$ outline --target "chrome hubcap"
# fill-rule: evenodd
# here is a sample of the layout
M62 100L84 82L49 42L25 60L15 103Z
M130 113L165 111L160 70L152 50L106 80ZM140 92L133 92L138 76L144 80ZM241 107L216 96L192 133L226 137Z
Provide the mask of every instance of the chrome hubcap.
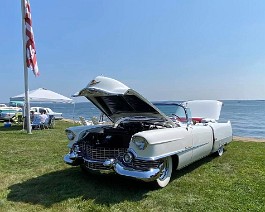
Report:
M223 146L221 146L218 150L218 154L221 156L223 153Z
M168 163L166 160L163 164L163 167L162 172L159 178L161 180L163 180L167 177L168 173Z

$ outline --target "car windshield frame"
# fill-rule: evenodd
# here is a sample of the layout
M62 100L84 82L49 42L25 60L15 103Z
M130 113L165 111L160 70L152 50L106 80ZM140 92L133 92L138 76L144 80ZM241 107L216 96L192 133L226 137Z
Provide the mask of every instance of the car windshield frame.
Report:
M169 102L171 103L156 102L158 103L153 103L156 107L171 119L174 120L176 120L183 123L192 123L192 117L190 111L190 110L180 103L175 103ZM163 106L167 107L171 107L171 110L174 106L175 108L175 109L173 113L168 111L165 111L163 107ZM179 110L180 109L182 110Z

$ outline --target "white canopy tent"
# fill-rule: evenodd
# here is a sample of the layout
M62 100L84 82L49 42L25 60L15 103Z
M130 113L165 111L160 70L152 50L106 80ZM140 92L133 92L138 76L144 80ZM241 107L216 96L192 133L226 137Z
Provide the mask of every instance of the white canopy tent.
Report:
M30 91L29 92L29 101L32 102L58 102L69 103L73 103L73 100L69 98L57 93L47 89L43 88L38 88L38 89ZM10 98L10 101L25 101L25 93L18 95Z
M28 99L29 97L29 102L38 102L55 103L73 103L75 102L71 99L67 97L52 91L44 88L38 88L38 89L30 91L29 92ZM12 97L10 97L10 102L15 101L25 101L25 93ZM24 122L23 124L23 130L24 128ZM74 103L74 107L75 109L75 105ZM74 110L73 108L73 112L74 114ZM25 110L25 108L23 109ZM24 112L25 115L25 111ZM30 131L31 133L31 130Z

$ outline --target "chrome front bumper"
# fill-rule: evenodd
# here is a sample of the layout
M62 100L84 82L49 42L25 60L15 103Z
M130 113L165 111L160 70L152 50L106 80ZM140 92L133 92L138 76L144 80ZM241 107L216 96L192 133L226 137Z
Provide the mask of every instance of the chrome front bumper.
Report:
M111 159L103 162L103 165L107 167L110 167L112 171L113 170L118 174L123 176L135 178L141 180L148 182L149 181L153 181L157 179L160 175L162 171L162 167L161 166L158 168L152 168L146 171L133 169L134 168L124 166L120 161L112 159ZM80 160L76 159L73 158L71 154L68 154L64 156L64 160L67 164L75 166L78 165L80 165ZM90 170L93 171L101 171L99 170Z
M148 182L148 181L152 181L158 179L160 175L162 170L159 168L153 168L147 171L137 170L125 166L121 163L118 161L117 160L113 167L116 173L120 175L121 175L138 179Z

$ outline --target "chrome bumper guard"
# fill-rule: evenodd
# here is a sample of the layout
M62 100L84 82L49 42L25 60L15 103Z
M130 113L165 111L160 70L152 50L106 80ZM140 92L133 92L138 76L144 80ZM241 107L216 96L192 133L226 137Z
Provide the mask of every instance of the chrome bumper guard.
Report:
M112 165L115 172L120 175L134 178L148 182L148 181L152 181L157 179L160 175L162 170L159 168L153 168L147 171L138 170L128 167L124 166L121 162L117 160L115 161L106 160L104 163L105 164Z
M82 159L77 157L75 158L74 159L70 153L64 156L64 162L69 165L75 166L80 165L82 160L80 160Z

